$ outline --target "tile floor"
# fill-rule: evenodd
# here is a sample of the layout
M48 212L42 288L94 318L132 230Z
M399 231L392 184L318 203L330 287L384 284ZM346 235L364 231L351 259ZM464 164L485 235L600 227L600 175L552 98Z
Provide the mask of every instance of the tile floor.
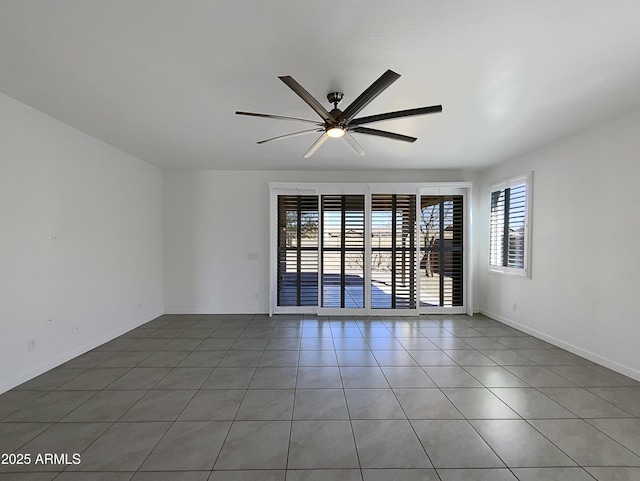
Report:
M0 464L0 480L183 481L446 481L477 480L506 481L625 481L640 480L640 383L482 316L423 316L419 318L317 318L293 316L164 315L0 396L0 453L30 454L31 465ZM69 458L37 463L37 454L67 454Z

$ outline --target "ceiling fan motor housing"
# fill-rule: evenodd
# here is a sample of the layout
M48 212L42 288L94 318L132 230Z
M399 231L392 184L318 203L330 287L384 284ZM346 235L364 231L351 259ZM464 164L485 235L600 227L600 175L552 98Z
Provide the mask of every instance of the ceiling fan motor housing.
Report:
M341 101L343 98L343 93L341 92L329 92L331 93L327 94L327 98L330 103L334 104L334 108L337 108L337 106Z

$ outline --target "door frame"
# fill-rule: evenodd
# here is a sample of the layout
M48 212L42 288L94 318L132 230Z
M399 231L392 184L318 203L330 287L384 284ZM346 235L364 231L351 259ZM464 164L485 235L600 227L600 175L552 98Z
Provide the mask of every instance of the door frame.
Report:
M328 316L416 316L420 314L464 314L473 315L473 294L472 221L472 182L368 183L323 183L269 182L270 200L269 315L280 314L304 314ZM415 309L371 309L371 194L416 194L416 212L418 216L421 195L464 195L463 208L463 305L454 307L420 307L420 251L419 222L416 222L416 263L415 276L417 300ZM316 195L320 197L324 194L341 195L365 195L364 282L364 308L322 308L320 304L322 284L321 273L322 258L321 245L322 226L319 225L318 265L318 306L277 306L277 236L278 195ZM321 199L319 199L319 223L322 224Z

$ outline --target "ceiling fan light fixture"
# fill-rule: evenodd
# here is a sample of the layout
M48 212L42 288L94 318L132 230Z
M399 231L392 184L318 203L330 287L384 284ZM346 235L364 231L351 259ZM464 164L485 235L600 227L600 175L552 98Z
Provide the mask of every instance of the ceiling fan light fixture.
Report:
M339 138L344 136L345 134L345 129L339 126L333 126L335 127L331 127L326 130L326 134L328 137L335 138Z

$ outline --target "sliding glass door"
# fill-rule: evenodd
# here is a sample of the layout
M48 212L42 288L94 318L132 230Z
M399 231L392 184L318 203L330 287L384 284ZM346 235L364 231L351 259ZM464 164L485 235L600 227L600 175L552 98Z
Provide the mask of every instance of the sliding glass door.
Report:
M416 309L416 281L416 194L371 194L371 260L370 264L371 280L371 309Z
M322 264L321 275L322 289L321 308L365 308L364 294L365 212L365 195L321 195L322 209L322 239L321 252Z
M365 186L350 184L351 189L366 193L334 193L324 187L311 194L276 193L272 198L272 226L272 239L275 245L275 257L272 263L272 279L271 312L304 312L325 314L340 313L383 315L413 315L432 312L464 313L467 308L467 283L465 250L467 190L463 188L388 188L381 184Z
M463 247L464 239L463 221L464 217L464 204L462 195L422 195L420 201L420 305L425 308L434 307L461 307L464 303L464 251Z

